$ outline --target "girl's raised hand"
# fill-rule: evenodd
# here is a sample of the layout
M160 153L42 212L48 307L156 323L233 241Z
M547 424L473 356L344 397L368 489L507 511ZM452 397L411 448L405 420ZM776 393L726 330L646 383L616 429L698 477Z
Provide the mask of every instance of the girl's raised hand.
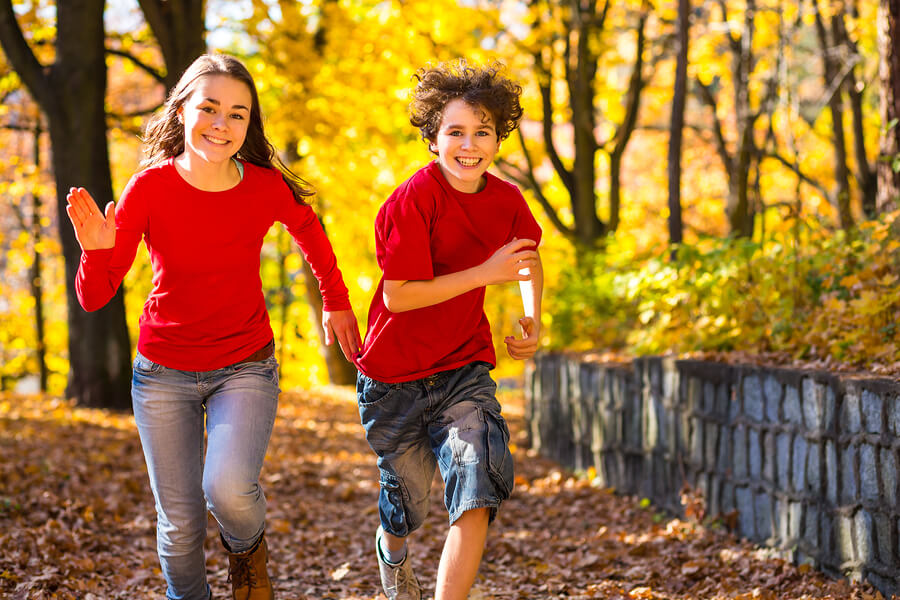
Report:
M83 188L71 188L67 196L67 202L66 211L73 225L76 237L83 250L89 250L111 248L115 245L116 234L114 202L109 202L102 214L89 193Z

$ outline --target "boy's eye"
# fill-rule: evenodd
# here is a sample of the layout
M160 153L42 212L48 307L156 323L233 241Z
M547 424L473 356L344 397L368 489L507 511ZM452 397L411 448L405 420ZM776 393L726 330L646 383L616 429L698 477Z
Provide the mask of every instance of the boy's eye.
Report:
M477 132L478 137L479 136L488 136L489 134L489 132L485 130L481 130Z
M462 135L462 132L461 132L457 130L449 133L449 135L453 136L457 136L457 137Z

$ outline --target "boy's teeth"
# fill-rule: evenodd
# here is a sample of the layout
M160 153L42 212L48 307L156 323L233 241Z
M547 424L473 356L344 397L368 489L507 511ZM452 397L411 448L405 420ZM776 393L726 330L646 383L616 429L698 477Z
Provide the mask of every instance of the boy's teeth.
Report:
M480 159L458 158L457 160L464 166L473 166L477 165Z

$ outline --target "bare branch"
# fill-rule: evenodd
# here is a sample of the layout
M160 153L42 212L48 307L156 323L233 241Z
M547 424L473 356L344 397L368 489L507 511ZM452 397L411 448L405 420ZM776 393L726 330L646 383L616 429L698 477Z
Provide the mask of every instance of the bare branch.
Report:
M127 51L115 48L106 47L107 54L119 56L128 60L147 73L159 83L165 84L165 76L158 70L147 64L131 53Z
M695 79L695 83L699 89L701 98L711 109L713 121L713 132L717 150L724 165L728 173L733 172L733 159L727 149L727 143L725 139L721 123L716 112L716 101L711 89L698 79Z

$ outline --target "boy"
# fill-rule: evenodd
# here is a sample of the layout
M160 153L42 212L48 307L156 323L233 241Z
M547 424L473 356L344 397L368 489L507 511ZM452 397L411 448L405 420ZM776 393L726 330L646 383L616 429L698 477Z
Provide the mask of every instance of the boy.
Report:
M421 525L428 510L430 488L436 465L442 474L450 526L438 569L435 600L464 600L473 583L480 563L489 523L513 487L513 467L508 445L509 435L489 372L496 362L489 324L483 310L485 285L519 281L525 310L521 340L509 335L504 341L511 358L530 359L538 345L543 274L537 247L542 233L517 188L486 172L504 139L517 127L523 111L518 103L522 88L500 74L498 67L472 67L461 61L418 70L410 117L437 158L396 189L380 210L375 223L377 260L384 273L370 307L366 339L356 362L360 372L357 384L360 413L368 442L378 456L381 489L379 499L380 526L376 533L376 552L383 588L388 600L420 600L422 591L407 559L406 536Z

